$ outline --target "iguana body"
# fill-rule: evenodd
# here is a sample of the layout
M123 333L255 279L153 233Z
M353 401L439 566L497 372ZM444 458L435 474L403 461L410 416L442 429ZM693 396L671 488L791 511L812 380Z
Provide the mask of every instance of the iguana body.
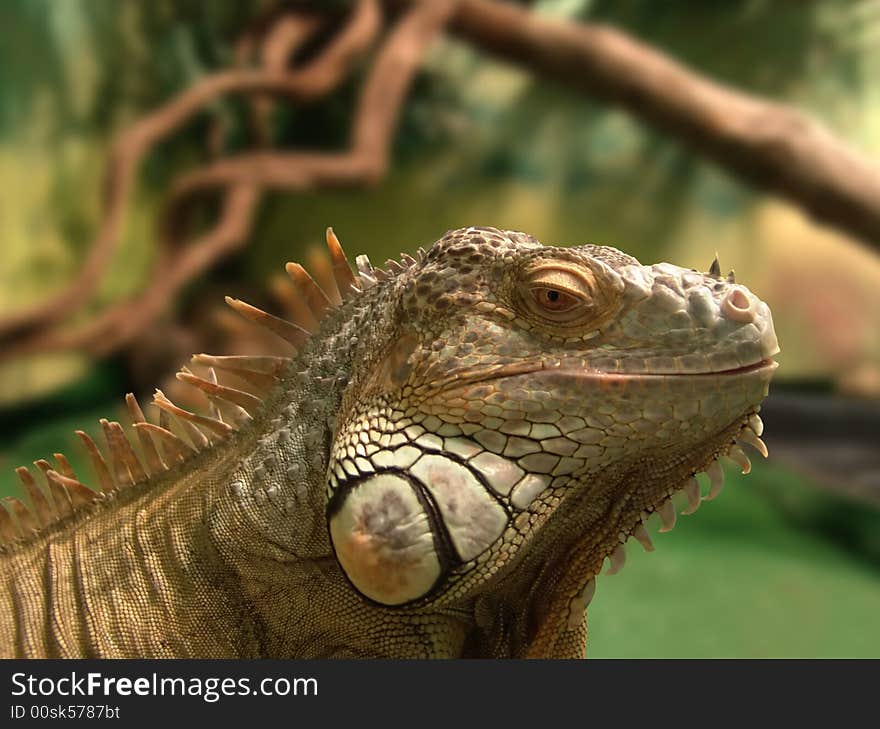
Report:
M137 454L116 425L104 422L107 458L92 450L104 492L96 498L79 483L62 458L54 468L43 461L50 496L20 469L37 516L15 501L0 510L0 529L6 536L0 598L0 651L4 656L330 657L583 656L586 636L585 609L606 556L619 569L628 537L650 544L643 523L653 511L674 522L671 493L684 488L694 509L701 498L694 474L708 469L717 493L720 455L728 454L748 469L737 439L762 447L757 409L767 390L778 349L767 305L713 267L706 275L665 264L646 266L608 247L552 248L520 233L481 227L450 232L417 260L407 256L380 272L361 257L354 277L333 234L327 233L338 290L324 293L299 266L288 264L304 305L290 324L234 301L233 306L299 345L292 359L196 357L233 375L237 390L217 385L214 376L179 375L207 393L218 407L211 418L180 411L158 392L156 403L172 419L138 427ZM133 421L144 420L132 397Z

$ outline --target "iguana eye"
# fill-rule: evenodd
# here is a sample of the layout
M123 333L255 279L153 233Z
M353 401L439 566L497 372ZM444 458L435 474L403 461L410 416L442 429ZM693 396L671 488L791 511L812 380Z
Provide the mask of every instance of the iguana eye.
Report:
M558 313L568 312L582 302L576 297L568 293L555 288L541 287L536 287L532 289L532 294L539 307L549 312Z
M561 324L569 324L588 316L594 303L596 282L589 271L555 265L542 265L528 272L525 283L526 303L533 313L545 320Z

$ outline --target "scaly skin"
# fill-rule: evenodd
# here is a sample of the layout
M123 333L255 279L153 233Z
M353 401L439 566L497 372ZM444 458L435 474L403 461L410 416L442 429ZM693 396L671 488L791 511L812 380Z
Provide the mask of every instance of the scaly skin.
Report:
M699 501L693 474L708 469L717 483L717 458L728 452L745 466L737 438L762 448L756 411L766 393L778 349L768 308L746 289L728 280L664 264L646 266L610 247L553 248L521 233L470 227L444 235L421 260L385 276L364 268L357 282L364 290L322 316L319 330L301 346L257 411L233 433L175 467L109 494L5 548L0 609L0 647L6 656L575 657L584 655L587 605L605 557L618 569L628 537L646 541L643 522L654 510L670 521L671 493L685 487L694 508Z

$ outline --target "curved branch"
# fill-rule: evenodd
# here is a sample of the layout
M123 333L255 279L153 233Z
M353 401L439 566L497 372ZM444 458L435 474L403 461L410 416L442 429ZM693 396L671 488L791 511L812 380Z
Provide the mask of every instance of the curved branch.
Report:
M69 331L57 327L22 343L15 348L18 355L38 351L82 349L99 356L109 353L137 336L170 302L177 291L206 270L220 258L236 249L247 236L259 198L259 191L253 187L239 184L225 193L221 218L212 230L188 245L175 256L166 251L154 270L150 285L134 299L109 307L81 327Z
M404 99L424 54L433 39L444 27L453 13L458 0L428 0L417 4L398 22L377 57L359 98L349 151L335 154L297 152L283 153L275 151L250 153L219 160L185 175L176 183L173 196L179 205L198 192L241 182L271 188L303 190L315 187L333 187L375 183L387 170L391 140Z
M322 20L318 15L287 14L281 17L267 33L259 49L259 56L262 67L268 72L284 72L296 51L321 28ZM252 101L252 125L257 135L260 146L267 146L271 143L270 116L275 105L274 100L263 95L255 95Z
M440 33L454 10L457 0L427 0L416 5L398 21L380 50L362 90L353 127L351 146L348 151L330 154L305 152L289 154L267 151L218 161L183 178L173 192L170 207L172 220L177 207L194 193L206 189L225 187L221 218L212 230L194 242L181 248L176 248L173 234L166 237L162 255L144 291L134 299L109 308L87 324L73 331L47 330L16 344L16 353L62 349L83 348L96 354L104 354L125 344L145 328L167 305L181 287L201 273L215 261L240 245L250 229L253 214L263 189L270 187L297 189L374 183L385 172L395 125L407 91L424 54L432 39Z
M461 0L449 30L477 47L626 109L635 117L685 142L747 182L786 197L819 220L875 246L880 245L880 169L818 123L791 108L740 92L712 81L614 28L543 18L523 8L488 0ZM392 5L409 5L413 0L385 0Z
M301 101L309 101L327 93L339 83L354 59L368 47L378 30L382 18L376 0L360 0L348 25L316 60L293 74L268 72L261 70L232 70L213 75L182 92L166 105L141 120L123 134L112 147L104 182L104 197L102 222L85 262L74 280L58 293L34 307L0 320L0 341L15 339L32 339L82 305L93 292L120 239L124 221L124 214L141 160L148 151L217 97L231 93L267 93L281 95Z

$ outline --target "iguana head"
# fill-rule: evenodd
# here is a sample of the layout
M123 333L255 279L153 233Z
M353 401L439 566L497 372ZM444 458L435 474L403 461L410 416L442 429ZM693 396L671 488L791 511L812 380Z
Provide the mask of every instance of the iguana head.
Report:
M528 235L488 228L468 228L448 233L419 261L384 283L396 313L380 355L362 363L346 396L331 452L328 474L328 524L334 551L351 584L368 601L391 609L418 610L485 602L519 606L514 631L527 652L541 653L560 640L583 639L583 612L606 556L615 571L623 561L623 544L632 536L650 545L643 523L656 511L669 529L675 517L670 496L684 488L693 511L702 497L694 474L709 470L715 493L720 486L719 456L728 455L749 468L737 440L763 448L758 408L767 391L778 347L768 306L730 276L722 278L716 262L706 274L664 263L647 266L613 248L589 245L570 248L544 246Z

